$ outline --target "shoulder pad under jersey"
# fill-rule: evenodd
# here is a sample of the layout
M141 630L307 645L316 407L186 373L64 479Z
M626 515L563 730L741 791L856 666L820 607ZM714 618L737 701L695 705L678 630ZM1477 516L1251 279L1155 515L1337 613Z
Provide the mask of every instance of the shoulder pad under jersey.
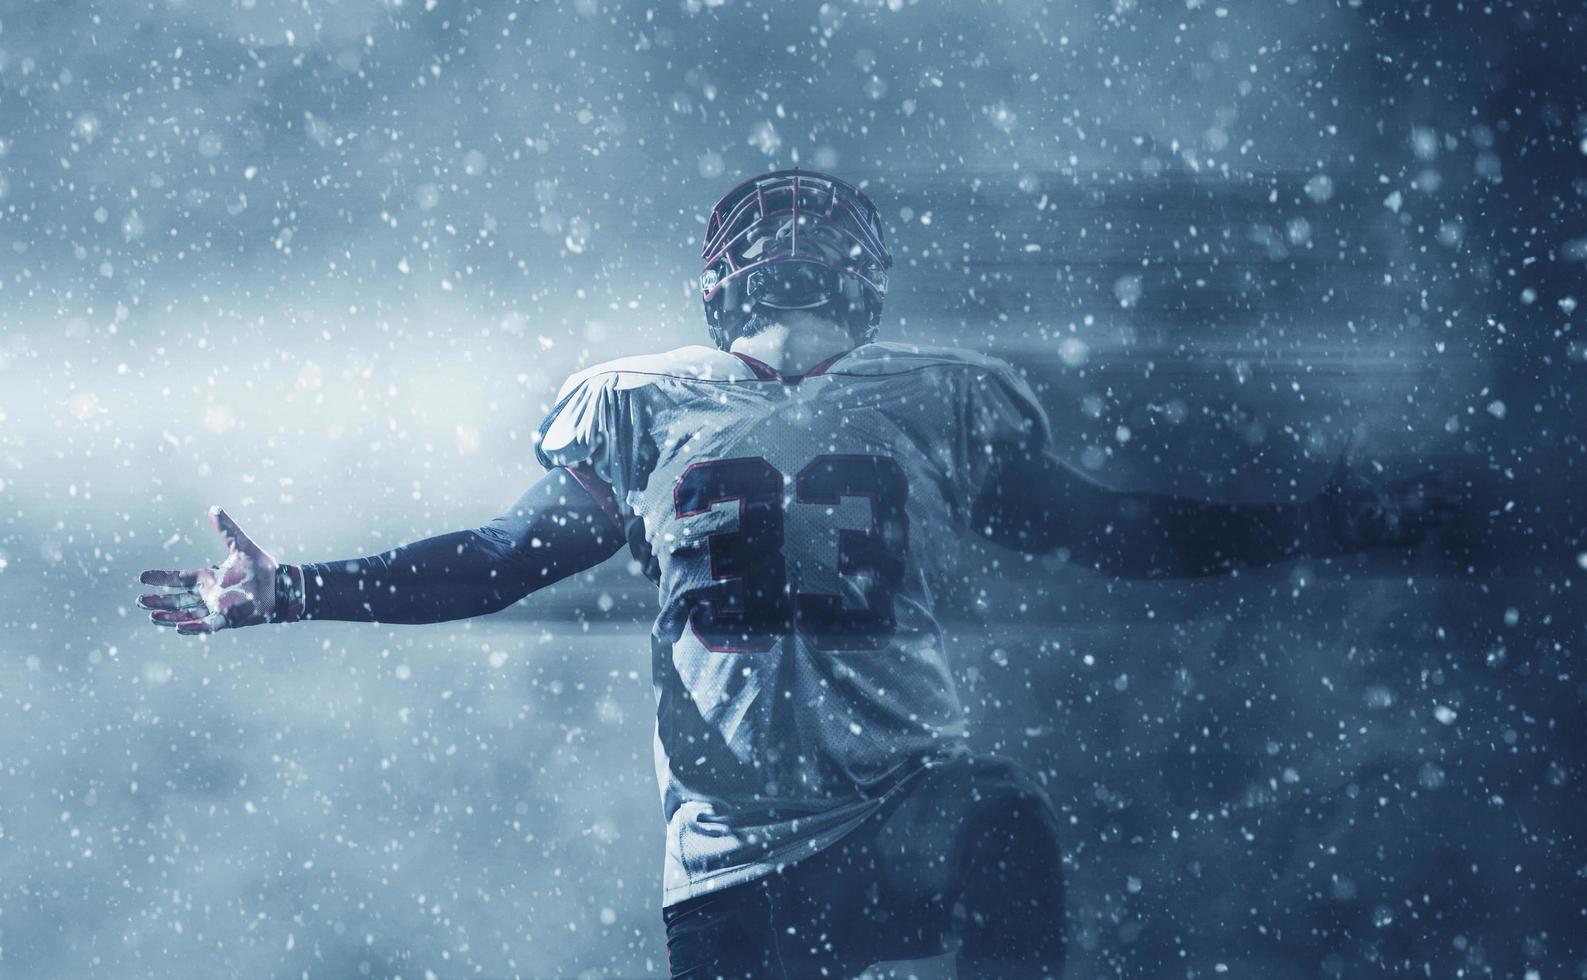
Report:
M754 377L739 359L715 348L694 344L663 353L624 357L597 364L573 374L561 387L556 402L540 427L536 450L540 463L548 468L597 461L603 449L611 444L624 420L620 399L628 392L672 379L687 381L734 381Z
M834 373L852 376L889 377L937 369L960 372L964 382L960 389L975 438L988 442L1017 442L1027 445L1046 446L1051 438L1050 423L1036 393L1020 372L1001 359L968 350L889 342L869 344L855 350L834 368Z
M1012 372L1012 368L1005 362L983 354L963 349L892 342L876 342L857 348L845 357L833 370L838 373L882 375L932 367L964 367L986 372Z
M619 390L641 387L666 378L690 380L737 380L753 376L739 359L721 350L701 345L690 345L662 353L634 355L611 360L588 367L571 375L563 385L558 395L559 403L580 386L609 385Z

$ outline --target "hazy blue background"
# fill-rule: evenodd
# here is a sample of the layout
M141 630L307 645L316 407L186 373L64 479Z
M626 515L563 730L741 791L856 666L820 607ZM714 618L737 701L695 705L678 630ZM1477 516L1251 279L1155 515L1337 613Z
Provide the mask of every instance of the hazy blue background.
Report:
M1477 488L1469 520L1412 555L1291 564L1229 580L1116 584L1057 563L969 549L952 629L978 747L1013 754L1040 772L1067 821L1073 976L1587 976L1582 483L1587 237L1587 17L1579 3L1171 2L544 3L8 0L0 20L0 975L23 977L643 976L661 974L660 811L651 767L646 584L623 558L492 619L418 629L319 624L187 640L153 630L131 606L138 568L198 564L219 554L202 512L219 501L278 557L331 559L486 520L537 475L530 436L564 375L606 357L705 341L693 280L705 209L737 179L794 162L865 182L884 212L897 260L886 335L981 349L1016 360L1041 386L1065 455L1108 483L1254 500L1317 486L1353 429L1388 475L1453 466Z

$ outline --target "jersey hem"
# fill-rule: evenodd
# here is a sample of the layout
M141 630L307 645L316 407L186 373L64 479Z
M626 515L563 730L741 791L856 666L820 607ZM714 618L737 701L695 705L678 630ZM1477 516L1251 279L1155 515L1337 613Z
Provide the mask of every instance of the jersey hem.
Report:
M921 773L969 754L969 747L960 741L917 758L914 767L894 779L887 790L875 797L865 798L860 801L868 804L852 818L830 831L776 850L754 863L703 873L680 885L666 886L663 890L663 908L691 899L721 891L767 877L782 869L814 856L836 844L866 821L898 794L907 790Z
M663 889L663 907L758 880L815 855L831 847L854 830L881 807L885 796L864 802L871 804L835 829L812 840L801 841L773 852L752 864L718 870L699 875L685 885L668 887Z

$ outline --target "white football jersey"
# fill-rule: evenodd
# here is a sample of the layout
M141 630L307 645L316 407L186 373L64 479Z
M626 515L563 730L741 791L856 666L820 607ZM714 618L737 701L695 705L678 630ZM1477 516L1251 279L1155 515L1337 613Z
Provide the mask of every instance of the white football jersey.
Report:
M883 795L928 760L964 751L964 721L934 611L975 500L1000 448L1045 445L1049 423L1029 387L1007 364L972 353L881 343L859 347L798 378L786 378L756 361L702 346L608 362L572 376L540 431L537 451L544 466L579 467L610 483L636 552L659 585L660 611L651 634L657 703L656 762L668 831L664 880L665 905L752 879L831 844L880 806Z

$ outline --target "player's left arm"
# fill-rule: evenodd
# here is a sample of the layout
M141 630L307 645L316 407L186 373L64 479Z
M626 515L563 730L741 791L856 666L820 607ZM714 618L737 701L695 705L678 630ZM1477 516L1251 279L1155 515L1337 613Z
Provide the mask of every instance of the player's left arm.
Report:
M142 595L139 605L152 611L151 621L188 635L269 623L321 620L415 624L436 623L497 612L538 590L601 563L622 547L623 534L611 488L583 468L553 468L532 486L508 510L482 526L415 541L378 554L344 560L297 565L280 563L256 545L223 510L211 510L211 521L227 545L227 558L213 567L183 571L146 570L141 577L143 584L169 587L175 591Z
M408 543L384 553L346 560L300 565L303 619L412 624L429 624L495 613L543 588L600 564L621 549L624 539L610 488L580 469L554 468L537 481L506 511L480 527Z
M1100 486L1044 450L1003 453L975 503L972 527L992 540L1035 554L1066 547L1074 560L1115 576L1137 578L1200 576L1307 555L1337 555L1373 548L1409 547L1452 518L1457 506L1444 481L1434 472L1385 484L1369 479L1342 461L1323 490L1308 498L1292 502L1233 504L1148 492L1123 492Z

